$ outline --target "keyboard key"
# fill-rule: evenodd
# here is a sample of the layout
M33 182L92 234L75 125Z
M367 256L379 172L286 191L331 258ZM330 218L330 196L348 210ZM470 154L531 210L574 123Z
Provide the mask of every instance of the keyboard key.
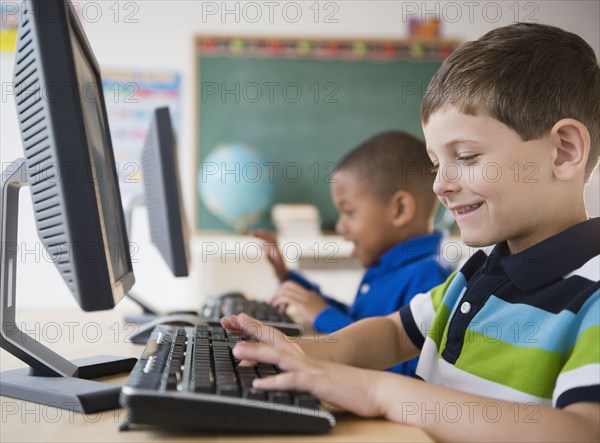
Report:
M169 374L167 379L166 388L168 390L173 390L177 389L178 381L178 379L176 375L174 374Z
M236 385L229 385L227 384L223 385L219 385L218 383L216 392L218 395L222 395L232 397L239 397L240 395L240 390L236 383Z
M304 393L299 393L294 396L294 405L305 408L318 409L319 405L318 401L315 397L310 394Z
M281 391L272 391L268 394L269 397L269 401L276 403L289 405L293 404L291 395L289 392Z
M267 400L267 397L266 392L258 389L253 388L249 387L251 388L244 389L243 392L243 397L248 399L255 400L263 401Z
M269 365L261 364L256 365L256 369L260 377L266 377L274 375L278 374L277 373L277 372L273 366Z

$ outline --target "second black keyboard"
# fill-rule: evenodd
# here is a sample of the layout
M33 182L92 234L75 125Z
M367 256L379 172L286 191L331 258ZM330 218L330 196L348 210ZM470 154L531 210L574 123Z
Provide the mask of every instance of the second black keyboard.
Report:
M263 301L252 300L248 299L241 293L230 293L223 296L214 296L207 299L200 310L200 314L204 320L211 322L219 322L221 318L244 313L280 330L290 336L298 336L302 334L302 327L281 309L271 305Z
M203 305L200 312L203 317L210 321L218 321L222 317L226 317L244 312L245 313L261 321L279 322L286 323L294 323L293 319L287 315L284 311L263 301L247 299L242 293L230 293L222 296L213 296L208 298Z

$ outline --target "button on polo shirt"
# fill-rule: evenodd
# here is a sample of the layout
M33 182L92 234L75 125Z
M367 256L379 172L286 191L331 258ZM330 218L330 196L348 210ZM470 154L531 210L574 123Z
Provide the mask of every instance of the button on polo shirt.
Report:
M467 314L470 312L471 308L471 304L468 302L463 302L460 309L461 313L466 314Z
M498 292L501 288L509 283L509 279L501 264L501 254L505 253L504 248L495 248L494 250L482 268L470 281L467 285L466 291L462 298L460 309L456 310L451 319L447 337L446 346L442 354L443 358L451 363L455 363L460 354L469 325L485 304L490 296Z

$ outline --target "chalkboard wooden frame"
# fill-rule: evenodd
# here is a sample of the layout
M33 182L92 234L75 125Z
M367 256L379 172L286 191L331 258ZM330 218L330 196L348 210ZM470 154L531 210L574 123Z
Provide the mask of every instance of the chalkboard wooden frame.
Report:
M201 162L212 148L222 142L243 142L259 150L268 161L278 165L270 167L277 185L276 202L307 202L316 204L321 212L324 230L332 230L336 216L329 193L329 180L340 157L364 140L377 132L388 129L404 129L422 137L418 112L422 95L431 77L443 60L460 43L454 40L376 39L322 39L262 37L202 36L195 37L195 71L196 105L194 162L194 226L196 230L232 231L229 227L212 215L200 200L197 180ZM310 176L309 183L294 182L298 169L305 178ZM397 79L392 70L399 73L398 88L384 89ZM261 220L261 227L272 227L268 215ZM397 117L384 109L397 109L403 108ZM330 75L343 72L345 81ZM304 136L309 147L300 149ZM319 125L324 120L332 121L327 126ZM268 126L277 120L277 130ZM210 131L222 133L210 137ZM317 126L322 130L310 133ZM369 85L361 91L360 84ZM314 162L310 156L319 155Z

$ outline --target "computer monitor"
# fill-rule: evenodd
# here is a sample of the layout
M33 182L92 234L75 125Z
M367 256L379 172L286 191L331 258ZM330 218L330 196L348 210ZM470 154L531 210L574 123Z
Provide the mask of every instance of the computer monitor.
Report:
M146 135L141 158L141 166L144 194L133 199L127 211L128 229L131 235L133 212L136 206L146 204L151 239L175 278L189 276L190 257L189 246L189 230L185 214L181 190L176 138L168 107L154 109ZM128 297L143 308L143 315L125 315L125 321L135 323L144 323L152 320L161 313L138 294L129 291Z
M25 157L2 175L2 239L2 304L0 308L1 335L0 346L31 366L32 377L22 370L3 372L0 377L2 395L87 412L118 407L118 388L87 380L80 380L129 370L136 359L117 360L112 358L92 360L80 365L63 358L18 329L15 319L16 246L17 242L18 188L27 184L31 186L34 215L40 239L80 307L86 311L110 309L133 287L134 278L101 82L99 67L72 5L66 0L27 0L21 4L21 20L18 31L14 74L15 98Z
M142 153L142 173L146 206L148 211L151 239L170 269L173 275L177 277L188 276L190 257L188 242L189 236L181 192L176 140L172 125L169 109L165 106L155 110L147 133Z

